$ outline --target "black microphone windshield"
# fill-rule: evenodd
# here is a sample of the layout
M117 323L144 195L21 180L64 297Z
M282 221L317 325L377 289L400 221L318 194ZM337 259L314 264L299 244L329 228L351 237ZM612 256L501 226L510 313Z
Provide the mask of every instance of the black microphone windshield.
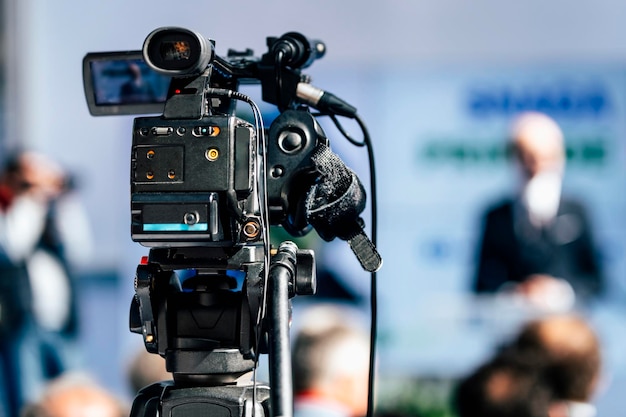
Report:
M345 165L341 159L326 146L319 144L312 157L313 162L321 175L320 180L313 186L306 199L306 209L307 219L323 240L330 241L337 237L348 242L364 269L371 272L378 270L382 264L382 259L373 244L363 231L363 221L359 216L365 207L366 194L364 188L355 173Z

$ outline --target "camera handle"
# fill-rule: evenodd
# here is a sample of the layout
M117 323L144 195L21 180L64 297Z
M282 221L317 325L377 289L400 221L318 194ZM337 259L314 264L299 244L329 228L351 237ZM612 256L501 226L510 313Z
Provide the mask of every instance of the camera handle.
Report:
M269 294L269 318L270 322L269 343L269 356L270 384L273 394L271 398L273 417L292 417L293 413L292 373L290 353L290 338L289 334L291 310L289 299L296 295L311 295L315 293L316 282L312 251L300 251L294 243L287 241L280 245L277 254L273 256L269 272L268 290Z

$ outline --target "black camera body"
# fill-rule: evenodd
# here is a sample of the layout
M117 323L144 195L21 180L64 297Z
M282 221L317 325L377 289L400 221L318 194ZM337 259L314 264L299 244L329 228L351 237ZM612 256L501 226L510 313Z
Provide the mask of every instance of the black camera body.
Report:
M259 210L248 210L243 215L241 207L252 208L255 188L253 182L257 176L255 144L256 134L252 125L234 116L226 115L203 116L197 120L190 119L138 118L134 121L131 157L131 234L133 240L150 247L207 246L231 246L258 238L260 230ZM248 222L248 228L243 227Z

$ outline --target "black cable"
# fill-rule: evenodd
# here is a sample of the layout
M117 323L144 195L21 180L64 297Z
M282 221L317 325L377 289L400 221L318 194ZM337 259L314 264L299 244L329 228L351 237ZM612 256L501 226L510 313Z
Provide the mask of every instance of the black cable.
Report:
M359 142L352 138L343 127L336 117L336 115L329 115L340 132L349 142L358 147L367 147L370 181L370 190L371 202L370 206L371 224L371 240L374 246L377 247L377 194L375 165L373 147L370 134L364 122L360 116L355 114L354 119L358 124L363 134L363 141ZM367 417L373 417L375 404L375 380L376 358L377 324L377 273L372 271L370 285L370 314L371 318L370 329L370 350L368 380L368 394ZM230 91L228 95L247 102L252 101L246 96L239 93ZM215 92L223 92L215 88Z
M256 152L262 157L261 166L262 172L260 172L261 184L263 191L259 194L262 200L258 202L261 210L261 225L264 235L263 239L265 252L263 273L264 275L263 283L264 287L263 294L262 306L257 316L255 325L257 329L261 329L261 322L265 315L265 310L267 302L268 283L270 247L269 224L269 208L267 204L266 194L267 184L266 185L267 176L265 171L267 164L267 146L263 126L262 114L256 103L248 96L238 91L220 88L206 88L206 95L227 97L242 101L250 105L253 115L256 134ZM257 403L257 370L260 358L258 350L261 343L261 331L257 331L254 349L254 357L252 401L253 405ZM228 197L234 198L234 202L230 204L236 208L242 221L244 217L236 202L236 196L227 193ZM251 416L256 417L256 406L253 406Z
M351 143L358 147L367 147L370 178L371 214L371 240L374 246L377 247L377 198L376 175L373 148L369 132L364 122L360 116L357 115L353 116L363 133L363 141L360 142L351 137L343 127L335 115L328 114L341 134ZM376 358L377 322L377 273L372 271L370 286L371 291L370 300L371 321L370 330L370 351L368 381L368 398L367 417L373 417L375 404L375 380Z
M371 317L370 336L370 352L368 382L368 398L367 417L373 417L374 413L375 399L375 379L376 357L377 323L377 273L372 271L370 285L371 289L370 302ZM359 125L364 135L363 144L367 147L370 177L371 209L371 240L374 246L377 247L377 210L376 175L373 148L370 135L364 121L356 114L355 119Z
M285 57L285 52L281 49L277 49L275 57L275 69L276 99L277 106L282 112L285 107L282 101L282 82L283 76L282 78L283 61Z
M353 145L358 147L362 147L366 145L365 139L361 142L358 141L351 137L349 133L346 131L338 120L336 115L330 113L329 116L337 128L344 137ZM364 130L364 123L360 119L358 115L355 115L355 118L359 124L365 136L367 135L367 129ZM372 167L370 163L370 170Z

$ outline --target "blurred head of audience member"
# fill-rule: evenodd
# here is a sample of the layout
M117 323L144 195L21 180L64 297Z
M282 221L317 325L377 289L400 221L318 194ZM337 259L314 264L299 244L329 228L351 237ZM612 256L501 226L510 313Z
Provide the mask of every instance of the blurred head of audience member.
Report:
M5 163L3 172L0 178L0 203L4 209L11 204L15 198L24 195L39 199L45 202L57 196L64 191L67 184L67 176L61 166L54 161L43 154L32 151L22 151L10 157Z
M128 415L128 408L112 394L97 384L89 377L83 374L71 373L65 374L50 382L40 399L35 403L27 405L22 412L22 417L124 417Z
M310 324L301 327L294 340L292 354L292 362L294 393L294 416L299 417L317 416L356 417L364 416L367 411L368 396L369 340L367 336L360 328L354 327L332 320L327 319L333 315L320 309L318 317L309 316ZM346 316L342 316L345 323Z
M529 358L514 354L500 354L481 366L465 378L458 384L454 399L454 404L458 413L459 417L547 417L552 398L552 394L549 386L542 378L540 367L535 365Z
M551 387L556 403L555 408L559 407L565 410L580 410L575 414L571 411L565 416L576 415L587 416L596 414L592 402L600 381L602 364L600 341L592 326L584 319L576 315L555 315L528 323L521 331L509 348L541 359L544 364L544 375Z
M132 395L136 394L140 389L157 382L169 380L173 378L172 374L166 370L165 359L159 355L150 353L142 346L137 353L133 357L128 368L128 379Z
M487 417L491 416L506 417L593 417L597 413L592 401L600 379L601 363L600 343L592 327L582 318L570 314L550 316L532 321L525 325L514 339L485 364L459 382L454 399L460 417Z

